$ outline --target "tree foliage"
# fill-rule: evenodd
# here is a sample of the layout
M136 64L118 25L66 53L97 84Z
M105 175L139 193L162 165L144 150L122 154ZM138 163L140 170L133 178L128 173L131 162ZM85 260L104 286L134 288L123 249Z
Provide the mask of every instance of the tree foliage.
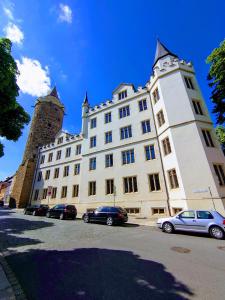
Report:
M25 111L21 105L16 101L16 98L19 94L19 88L16 81L16 78L19 73L17 67L16 63L13 58L11 54L11 47L12 45L10 40L6 38L0 38L0 137L5 137L6 139L16 141L21 136L24 125L29 123L30 119L29 115ZM3 150L3 146L0 141L0 158L4 154Z
M225 127L223 126L217 126L216 129L216 134L219 141L222 147L222 150L225 151Z
M213 111L216 115L217 119L217 124L224 124L225 120L225 40L221 42L220 46L212 51L212 53L208 56L207 61L210 65L209 75L208 73L209 86L213 89L212 91L211 98L214 105Z

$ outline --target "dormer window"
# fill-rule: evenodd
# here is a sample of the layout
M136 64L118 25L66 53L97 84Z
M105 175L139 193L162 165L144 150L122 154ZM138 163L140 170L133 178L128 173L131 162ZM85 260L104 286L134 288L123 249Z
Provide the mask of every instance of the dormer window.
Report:
M118 98L119 100L123 99L127 97L127 90L125 90L119 93L118 94Z
M57 144L59 144L63 143L63 137L59 137L61 138L58 138Z

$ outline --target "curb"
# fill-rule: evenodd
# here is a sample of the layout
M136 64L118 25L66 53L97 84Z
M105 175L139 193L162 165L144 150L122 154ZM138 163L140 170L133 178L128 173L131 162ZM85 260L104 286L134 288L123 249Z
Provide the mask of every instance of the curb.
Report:
M9 293L10 295L8 299L6 298L3 300L27 300L27 299L14 273L7 262L5 257L11 253L7 251L3 252L0 251L0 265L1 265L11 287L9 290Z

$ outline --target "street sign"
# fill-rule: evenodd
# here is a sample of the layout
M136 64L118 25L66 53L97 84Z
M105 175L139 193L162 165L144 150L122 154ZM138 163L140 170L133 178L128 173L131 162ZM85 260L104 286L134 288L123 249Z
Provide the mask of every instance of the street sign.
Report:
M52 192L52 186L48 186L48 189L47 194L50 196Z
M193 190L193 193L204 193L209 192L209 189L197 189Z

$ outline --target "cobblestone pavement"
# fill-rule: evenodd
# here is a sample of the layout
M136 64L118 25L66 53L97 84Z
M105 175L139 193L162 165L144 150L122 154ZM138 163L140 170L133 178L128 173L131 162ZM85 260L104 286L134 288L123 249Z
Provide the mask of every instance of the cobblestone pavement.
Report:
M85 224L80 220L71 221L67 220L48 219L44 217L25 216L21 213L17 213L13 211L0 210L0 250L4 252L8 263L15 274L28 299L36 300L55 299L86 299L90 300L133 299L210 299L225 300L225 241L218 241L203 235L177 234L167 235L153 227L130 225L110 227L97 224Z

